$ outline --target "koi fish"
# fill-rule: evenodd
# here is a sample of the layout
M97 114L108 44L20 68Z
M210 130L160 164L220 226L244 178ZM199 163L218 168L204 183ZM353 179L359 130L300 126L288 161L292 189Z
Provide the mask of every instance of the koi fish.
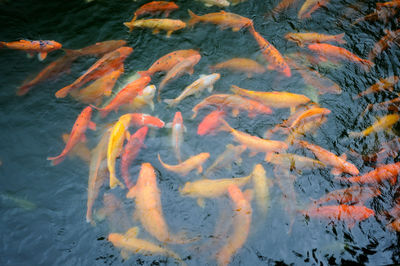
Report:
M384 181L385 180L389 180L392 185L396 185L397 177L400 172L400 163L392 163L394 164L389 164L380 166L373 170L361 176L357 176L349 178L344 178L339 180L343 181L347 181L353 183L369 184L370 183L379 183Z
M306 122L302 125L301 125L290 132L285 142L288 143L292 144L297 140L305 136L308 132L314 133L321 125L327 121L327 117L321 116L318 120Z
M289 8L289 7L297 2L297 0L281 0L271 11L271 12L265 14L266 17L280 13Z
M361 97L365 96L372 93L375 93L383 91L393 91L393 86L399 81L399 77L397 76L391 76L384 79L383 78L379 80L379 81L368 88L364 91L358 94L357 96L353 97L353 99L357 99Z
M214 6L222 7L226 7L230 6L230 2L229 2L226 0L198 0L202 2L203 2L206 7L210 7L216 5Z
M108 176L108 170L107 165L104 161L107 155L107 148L110 132L108 129L103 135L100 140L97 146L93 150L91 154L90 164L89 168L88 191L87 208L86 217L86 221L89 223L95 224L92 217L93 207L95 201L98 196L99 191L104 182Z
M305 123L306 122L311 120L312 121L318 119L323 116L325 116L331 113L331 112L329 109L325 108L313 108L306 110L299 115L287 128L288 130L292 130L300 125Z
M148 131L148 127L144 126L138 130L132 135L130 137L122 153L121 160L121 176L122 176L127 187L129 189L133 187L133 185L130 180L129 172L129 168L130 164L134 161L141 149L144 145L144 141L146 137Z
M116 69L120 68L123 62L134 50L130 47L122 47L118 49L105 55L100 59L93 65L80 77L71 84L63 88L56 92L56 97L61 98L65 97L72 90L78 88L90 81L98 78Z
M329 35L317 33L287 33L285 36L286 39L293 42L297 43L298 46L303 47L305 43L315 43L332 42L336 42L340 44L346 44L346 40L343 40L344 34L344 33L339 34L335 35Z
M376 110L382 110L393 111L397 112L399 109L400 96L391 100L388 100L383 102L371 104L368 104L364 111L361 113L361 117L364 117L367 112L373 109Z
M310 18L311 17L311 13L318 9L319 7L327 5L327 3L330 1L328 0L306 0L300 9L298 13L298 19Z
M264 168L261 164L257 164L253 169L253 171L251 174L252 179L254 188L256 203L263 217L265 217L267 213L267 211L269 207L269 190L271 186L272 188L272 182L271 180L267 178L265 169Z
M135 204L136 208L134 218L140 219L141 223L147 232L154 236L158 241L178 244L182 244L193 241L170 233L163 215L160 194L157 184L155 171L153 167L150 163L143 163L139 175L136 185L130 189L127 195L127 198L135 198Z
M354 186L347 188L333 191L328 193L321 198L312 203L316 205L320 205L331 201L335 201L340 204L351 203L363 204L366 200L380 195L381 191L377 188L369 187Z
M62 48L62 44L52 40L33 40L35 41L27 40L18 40L20 41L9 42L5 42L1 41L0 44L0 48L4 47L10 49L27 51L28 55L32 57L36 51L38 54L38 58L41 62L42 61L46 58L48 53L52 51L57 50Z
M228 192L234 206L233 210L235 214L233 218L233 231L227 240L226 243L217 254L217 261L219 265L228 265L230 261L232 256L243 246L247 239L250 230L252 211L251 205L248 199L246 199L244 195L238 187L234 185L228 187Z
M367 71L368 70L375 65L374 64L374 63L368 60L359 57L344 48L328 44L322 43L319 44L317 43L313 44L309 44L308 47L311 51L313 51L317 53L321 56L335 59L351 61L357 63Z
M282 152L288 149L288 145L282 141L270 140L263 139L234 129L225 121L225 120L221 120L226 127L222 129L230 132L236 141L247 147L247 148L251 150L250 157L254 156L260 152L266 153L265 161L266 159L267 161L271 153L276 152Z
M222 11L214 13L209 13L202 16L195 15L191 10L187 10L190 16L190 20L188 22L188 27L192 27L196 24L200 22L206 23L210 23L218 25L221 30L227 29L228 28L232 28L232 31L236 32L243 28L249 27L253 25L253 21L252 20L233 13Z
M220 109L232 108L232 114L235 118L238 115L240 110L248 111L248 117L254 117L259 114L271 114L272 110L267 106L257 101L251 100L237 95L223 94L215 94L206 98L201 102L195 106L192 110L194 113L192 119L196 117L199 110L207 106L212 105L216 106Z
M291 71L289 67L278 50L271 44L266 40L257 32L255 31L254 26L250 27L250 32L253 36L257 42L260 48L262 54L266 60L269 64L267 68L267 69L271 70L275 70L283 74L287 77L291 77Z
M202 164L209 158L210 154L208 153L201 153L199 154L191 157L185 161L177 165L169 165L164 163L161 159L159 154L158 153L158 158L163 167L168 170L179 174L182 176L185 176L194 169L198 168L198 173L201 173L203 169Z
M356 175L360 173L356 166L351 163L346 161L347 156L344 154L339 157L332 153L316 145L311 144L305 141L297 141L297 143L301 145L303 147L308 149L312 151L319 160L323 163L327 165L333 166L333 168L331 172L335 175L339 175L343 172L348 173L352 175Z
M165 17L168 17L171 12L179 8L179 7L176 3L172 2L160 1L153 1L143 5L135 11L133 21L134 21L140 16L145 14L149 14L164 13Z
M163 121L158 118L147 114L141 113L131 113L120 116L122 117L130 117L130 125L136 126L138 127L147 126L152 127L163 128L165 124Z
M194 66L200 61L201 57L200 55L195 55L184 59L173 67L170 71L168 71L166 75L159 85L158 94L158 101L160 101L160 97L161 91L167 83L181 76L185 73L192 75L194 71Z
M93 130L97 129L96 128L96 124L91 121L92 109L89 105L82 111L75 122L71 132L67 143L64 149L61 154L55 157L48 157L47 160L53 160L52 165L56 165L62 162L67 154L70 152L73 147L81 141L84 142L86 141L85 132L88 127Z
M96 109L100 112L100 116L103 118L107 116L112 110L117 111L120 107L121 105L126 104L134 100L138 93L146 87L151 80L152 79L148 76L144 76L128 84L119 92L115 96L108 105L102 108L100 108L93 106Z
M251 59L245 58L234 58L229 60L222 62L210 67L212 71L223 69L227 69L233 71L247 74L247 77L251 78L253 74L261 74L265 72L266 71L265 67L260 64L257 62Z
M183 260L174 252L146 240L137 238L137 235L139 231L139 227L133 227L127 231L124 235L116 233L110 233L107 239L116 247L122 249L121 255L125 260L129 256L128 253L139 253L145 255L162 255L171 257L175 259L180 262Z
M231 144L227 144L229 145L226 145L226 149L223 153L219 155L212 165L208 168L203 176L203 178L207 178L211 175L210 174L219 169L226 169L231 170L232 166L232 163L236 161L236 162L241 163L242 159L241 158L241 154L246 150L246 146L241 145L235 146Z
M248 97L252 99L256 100L264 104L273 108L293 108L299 105L305 104L311 101L308 97L300 94L296 94L288 92L284 92L274 91L270 92L252 91L240 88L234 85L231 86L231 91L238 95Z
M220 77L220 73L212 73L214 74L206 75L200 75L200 78L185 88L183 92L175 99L166 99L164 100L168 105L170 107L178 105L182 100L191 95L196 94L196 95L200 94L202 90L207 89L210 93L213 89L214 83L218 81Z
M171 125L169 122L169 126L167 123L167 127L170 126L172 127L172 136L171 143L173 148L175 152L175 155L179 163L182 163L180 149L181 149L181 145L183 141L183 134L186 130L186 129L183 123L183 120L181 112L176 112L173 121Z
M196 55L200 55L198 51L191 49L187 50L180 50L174 51L163 56L155 62L152 65L148 70L144 71L140 71L137 73L143 76L151 76L158 72L164 71L168 71L172 68L177 64L186 58Z
M384 130L392 128L393 125L397 123L400 117L400 115L398 114L392 114L381 117L375 123L366 129L360 132L349 132L349 136L353 138L358 137L364 137L369 135L373 133L377 133Z
M376 8L379 10L383 8L396 8L400 6L400 1L398 0L394 0L396 1L390 1L382 3L376 3Z
M273 154L268 158L267 162L286 169L299 171L307 169L312 169L325 167L325 164L317 160L316 160L306 157L294 154L286 153L281 153L279 154Z
M389 30L384 30L384 31L386 35L382 37L379 41L375 43L373 47L368 56L368 59L372 61L373 60L380 54L388 48L400 35L400 29L395 31L394 32Z
M217 130L220 126L221 125L220 120L224 118L225 114L225 111L221 110L216 110L214 111L213 111L205 117L204 118L200 123L198 127L197 134L202 136L205 135L215 135L217 131Z
M149 105L152 111L153 109L154 111L154 106L153 99L155 95L156 87L155 85L150 85L146 87L141 91L139 91L137 96L129 103L123 106L123 110L124 109L132 111L135 110L139 110L143 108L147 105Z
M186 27L186 23L180 20L172 19L143 19L141 20L136 20L129 22L125 22L124 25L128 27L130 31L131 32L134 28L138 27L139 28L149 28L153 29L153 34L157 34L162 30L167 31L167 37L170 37L173 32L182 29Z
M317 207L313 207L307 210L302 212L303 214L313 218L332 219L338 220L345 221L350 229L358 222L365 220L371 216L375 215L374 211L364 206L355 205L353 206L345 205L341 204L343 205L338 205Z
M126 45L128 43L124 40L107 40L109 41L98 42L92 45L79 49L75 50L65 49L68 55L68 52L71 52L80 56L84 56L89 55L98 57L102 56L119 48Z

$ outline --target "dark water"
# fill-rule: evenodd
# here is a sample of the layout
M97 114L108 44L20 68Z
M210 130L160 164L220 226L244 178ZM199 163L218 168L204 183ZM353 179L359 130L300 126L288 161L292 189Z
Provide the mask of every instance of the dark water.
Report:
M96 207L101 208L103 193L110 192L121 200L126 214L114 214L127 219L99 222L95 228L85 222L87 191L88 165L77 158L68 159L54 168L45 158L58 154L64 146L60 135L70 131L77 116L85 106L71 98L55 99L54 93L80 76L97 59L82 58L75 62L70 73L36 86L24 97L15 97L15 91L27 77L33 76L49 63L61 55L62 51L52 52L44 62L27 58L22 51L0 50L1 105L0 126L0 157L1 229L0 265L119 265L176 263L171 257L134 255L126 262L107 239L109 232L125 232L129 227L140 224L131 220L134 202L125 199L126 190L102 188ZM76 49L101 41L116 39L125 39L135 52L125 61L125 78L139 70L147 69L156 59L173 50L194 48L200 51L202 58L192 76L186 75L171 83L164 90L162 98L176 97L183 88L208 71L208 66L235 57L261 58L257 44L247 30L236 32L218 30L215 25L203 24L171 34L171 38L166 38L164 33L153 35L150 30L137 29L130 33L122 23L131 20L133 12L144 2L98 0L88 4L83 1L4 1L0 2L0 40L9 41L28 39L57 40L66 48ZM316 219L306 219L304 215L295 213L293 227L279 186L275 184L271 189L270 207L266 218L259 216L254 206L251 231L246 243L231 260L232 265L283 264L339 264L350 262L377 265L400 263L398 234L386 228L387 220L380 214L393 206L397 188L382 184L382 195L366 202L366 206L374 210L377 214L349 229L345 223ZM382 133L355 140L348 137L348 131L365 129L376 117L386 115L388 110L371 112L361 119L360 114L368 104L394 98L393 94L376 94L354 101L351 97L385 77L398 74L400 50L395 44L375 59L376 65L368 74L353 63L344 63L340 68L317 67L319 71L337 83L344 91L339 95L331 94L319 95L318 103L332 111L326 123L306 139L338 155L351 150L363 154L373 151L383 142L394 137ZM253 19L256 30L284 55L300 50L296 45L282 38L287 32L310 31L331 34L345 33L347 44L341 46L364 58L384 33L384 29L397 29L396 21L362 22L355 26L351 25L351 21L374 11L375 3L371 1L335 1L313 13L311 19L299 21L296 17L301 4L292 7L275 18L264 18L264 14L275 6L279 1L249 1L224 10ZM230 208L229 199L207 200L205 209L198 207L194 199L179 196L178 188L187 181L163 169L156 157L158 151L167 163L175 162L169 143L169 130L161 129L150 134L142 151L131 167L132 179L136 179L142 162L150 162L156 169L162 194L163 211L172 232L183 230L189 234L202 236L202 240L195 244L170 247L190 265L215 264L214 255L219 246L210 244L215 225L226 208ZM192 107L202 99L192 97L186 99L176 108L166 109L164 103L157 104L153 114L166 122L171 122L176 111L181 111L187 130L182 150L185 157L204 152L211 152L211 157L203 167L207 168L233 139L224 133L213 136L199 137L196 133L197 125L210 110L201 110L196 120L190 120ZM272 70L249 79L244 75L221 71L222 77L215 87L215 93L228 93L231 84L245 88L264 91L277 90L311 95L300 75L293 71L292 78L284 78ZM344 187L334 180L328 169L305 171L294 182L296 202L285 202L290 205L304 207L327 192ZM259 116L250 120L245 112L228 121L235 128L257 136L289 116L288 110L276 110L272 116ZM250 157L246 151L242 156L243 162L226 171L219 172L217 177L235 177L248 175L256 163L262 162L263 156ZM176 1L181 8L171 14L172 18L188 19L187 8L198 14L219 11L216 7L208 8L198 1ZM359 157L348 156L363 174L369 171L376 165L363 162ZM99 139L101 133L88 131L88 147L93 148ZM105 121L94 115L94 121L100 126L116 120L119 115L111 114ZM272 166L264 162L268 177L274 179ZM157 74L152 83L158 85L162 77ZM140 237L152 239L142 228ZM196 180L196 173L192 172L186 180ZM398 162L390 157L385 163Z

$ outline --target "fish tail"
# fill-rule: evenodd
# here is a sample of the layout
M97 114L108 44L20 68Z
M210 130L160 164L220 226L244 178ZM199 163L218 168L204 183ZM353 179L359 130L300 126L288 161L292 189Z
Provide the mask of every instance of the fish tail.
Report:
M132 22L125 22L123 23L127 28L128 26L130 33L134 28L135 27Z
M163 101L169 105L166 107L173 107L177 105L177 101L176 103L175 99L164 99Z
M222 123L223 124L219 127L218 131L227 131L229 132L233 130L233 129L224 119L220 119L220 120Z
M51 160L52 161L52 165L54 166L57 165L62 162L65 158L65 155L67 154L62 153L58 156L54 157L48 157L47 160Z
M231 85L231 91L235 94L240 95L241 88L239 88L239 87L235 85Z
M169 169L169 166L162 161L160 156L161 155L157 154L158 158L159 161L164 168Z
M188 8L188 14L189 12L190 19L187 23L188 27L191 27L200 21L200 16L197 15L190 10Z
M70 90L71 86L70 84L69 86L67 86L59 90L55 93L56 98L63 98L67 96Z
M342 34L335 35L335 39L337 43L342 44L346 44L346 40L343 39L345 34L344 33L340 33Z
M25 84L27 85L23 85L17 89L16 95L18 96L22 96L28 93L30 89L33 86L29 84Z

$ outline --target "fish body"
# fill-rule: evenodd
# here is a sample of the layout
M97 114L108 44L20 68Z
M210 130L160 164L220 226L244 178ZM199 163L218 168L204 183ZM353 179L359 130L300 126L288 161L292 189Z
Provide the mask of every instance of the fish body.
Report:
M174 51L163 56L153 63L149 69L145 71L141 71L137 72L142 76L147 75L147 76L151 76L158 72L164 71L168 71L174 67L175 65L179 63L186 58L190 57L194 55L199 55L201 54L197 51L192 49L187 49L189 50L180 50Z
M370 134L379 132L384 130L389 129L396 123L397 123L400 117L400 115L398 114L391 114L380 118L372 125L366 129L360 132L350 132L349 135L351 137L364 137L370 135Z
M179 174L182 176L186 176L188 173L197 168L199 173L203 172L202 171L202 164L209 158L210 154L208 153L201 153L199 154L191 157L185 161L182 162L177 165L169 165L164 163L161 159L159 154L158 153L158 158L163 167L168 170Z
M273 15L280 13L289 8L289 7L297 2L297 0L282 0L274 7L271 12L266 14L266 16Z
M134 100L135 97L148 85L151 80L152 79L148 76L143 76L138 79L128 84L119 92L115 96L108 105L102 108L95 108L99 110L101 117L106 117L112 110L117 111L120 107L120 106L128 103Z
M219 169L229 169L232 167L232 163L236 161L241 162L241 155L246 149L246 147L242 145L236 146L235 146L231 144L226 145L226 149L223 153L219 155L212 165L207 169L203 177L207 179L210 175L210 174Z
M221 124L221 119L224 119L225 115L225 111L221 110L216 110L214 111L213 111L205 117L204 118L200 123L198 127L197 134L202 136L205 135L215 135L217 131Z
M137 238L138 231L139 231L137 227L132 228L124 235L116 233L110 233L107 239L116 247L122 249L121 253L121 254L125 254L122 251L126 251L134 253L139 253L145 255L160 255L169 256L176 259L176 260L181 262L183 260L176 253L158 245L146 240Z
M227 193L229 185L235 185L241 187L248 183L251 179L251 175L246 177L235 178L215 179L216 180L209 179L205 179L199 180L192 182L186 182L183 188L179 188L181 196L186 196L194 198L216 198L221 196Z
M123 150L121 158L121 174L128 189L129 189L134 186L130 180L129 170L129 167L133 161L134 161L141 149L144 145L144 141L146 137L148 131L148 127L144 126L138 130L132 135L130 137L128 141Z
M216 256L219 265L228 265L230 261L232 256L243 246L247 239L250 229L252 212L252 208L250 202L245 197L241 190L235 185L231 185L228 189L228 193L233 204L234 205L233 210L234 214L233 219L233 232L228 238L225 245L218 252Z
M347 42L342 38L344 37L344 33L336 35L329 35L317 33L309 32L311 33L289 33L285 35L285 38L290 41L296 42L298 46L303 47L305 43L315 43L332 42L336 42L340 44L344 44Z
M81 56L91 55L94 56L102 56L108 53L118 49L126 45L127 42L124 40L107 40L109 41L98 42L92 45L76 50L72 50L73 52L78 54Z
M164 78L161 82L158 89L158 101L160 101L160 97L161 91L167 83L178 78L184 74L184 73L188 73L192 75L194 71L194 66L200 61L201 57L200 55L194 55L192 56L184 59L173 67L172 69L168 71Z
M250 77L254 74L261 74L265 72L266 71L265 67L260 64L257 62L251 59L245 58L234 58L217 64L209 67L213 71L223 69L227 69L233 71L247 74L248 77Z
M52 40L18 40L20 41L8 42L0 42L0 48L5 47L9 49L20 50L27 51L28 55L32 55L37 52L38 53L38 57L40 61L44 60L49 52L60 49L62 48L62 44Z
M266 214L269 207L270 196L269 195L269 190L272 185L272 183L267 177L266 172L264 168L261 164L257 164L254 168L252 174L251 172L251 177L253 181L254 191L256 203L261 214L265 217Z
M167 37L170 37L173 32L182 29L186 27L186 23L180 20L172 19L143 19L139 20L135 20L130 22L125 22L124 25L128 27L131 31L135 28L148 28L153 29L153 33L156 34L161 30L167 31Z
M353 97L353 99L357 99L357 98L365 96L372 93L375 93L383 91L391 91L393 90L393 86L399 81L399 77L397 76L390 76L390 77L378 80L380 81L376 83L371 86L364 91L360 93L355 97Z
M79 158L83 161L87 163L91 162L90 161L90 153L91 153L89 149L86 145L85 143L79 142L72 148L68 155L71 157L75 157L75 156ZM64 134L63 133L62 138L65 144L67 143L69 138L69 134Z
M379 166L375 169L363 175L349 178L340 179L346 181L353 183L368 184L370 184L379 183L384 181L385 180L389 180L392 185L396 185L397 177L400 171L400 163L392 163L394 164L390 164Z
M253 25L253 21L252 20L233 13L222 11L214 13L209 13L201 16L195 15L192 11L188 10L190 16L190 20L188 22L188 27L192 27L199 22L217 24L221 30L228 28L232 28L232 31L238 31L243 28L249 27Z
M218 81L220 77L220 73L213 73L213 74L202 76L194 82L185 88L183 92L175 99L171 100L167 99L168 100L164 100L170 107L178 105L182 100L191 95L195 94L199 94L202 90L207 89L211 92L213 88L214 83Z
M275 108L290 108L295 107L299 105L305 104L311 101L308 97L304 96L304 95L287 92L271 91L273 92L252 91L243 89L236 86L232 84L231 90L236 94L242 96L248 97L252 99L256 100L270 107Z
M351 203L364 204L365 201L369 199L380 195L381 193L378 188L368 187L355 186L351 186L351 187L330 192L314 202L315 205L320 205L331 201L335 201L340 204Z
M222 7L226 7L230 6L230 2L226 0L198 0L202 2L203 2L206 7L210 7L216 5L214 6Z
M383 8L396 8L400 6L400 1L398 0L394 0L396 1L390 1L382 3L376 3L376 6L378 10L382 9Z
M315 43L313 44L309 44L308 47L310 50L315 52L319 54L320 56L330 58L341 60L345 60L357 63L358 64L366 70L369 70L373 65L374 67L374 63L368 60L359 57L344 48L324 43Z
M282 74L287 77L291 77L291 71L281 54L274 46L265 39L256 31L255 30L253 26L250 29L250 31L253 36L257 42L260 48L262 54L266 60L269 64L270 65L266 68L269 69L274 69Z
M393 32L388 30L384 32L387 34L385 35L377 42L374 45L368 56L368 59L372 61L373 60L380 54L388 48L400 35L400 29Z
M298 13L298 19L310 18L311 17L311 13L318 9L319 7L324 6L330 1L328 0L306 0L303 4Z
M342 204L342 205L323 206L319 207L313 207L302 213L308 216L314 218L331 219L345 221L348 225L351 229L355 224L355 223L366 219L376 214L373 210L368 208L364 206L357 205L351 206Z
M333 166L333 168L332 172L334 175L338 175L342 173L343 172L348 173L352 175L356 175L360 173L356 166L351 163L346 161L346 155L344 154L340 157L339 157L332 153L316 145L311 144L305 141L299 141L296 143L298 143L303 147L308 149L312 151L319 160L323 163L327 165Z
M319 120L310 121L306 122L293 130L290 132L285 142L288 143L292 144L297 140L304 137L305 135L309 133L314 134L317 129L324 123L328 120L323 116L318 119Z
M143 5L135 11L133 21L137 19L137 17L141 16L145 14L154 14L162 12L165 14L165 17L168 17L171 12L179 8L179 7L176 3L172 2L162 1L153 1Z
M270 163L283 168L291 170L299 170L312 169L325 167L325 164L317 160L316 160L306 157L294 154L286 153L281 153L277 154L272 154L270 158L267 161Z
M329 109L325 108L320 108L316 107L318 108L313 108L306 110L299 115L287 128L288 129L293 129L298 126L305 123L307 121L319 119L321 116L325 116L331 113L331 112Z
M57 98L62 98L68 95L71 90L78 88L90 81L98 78L108 73L120 68L123 62L134 50L130 47L123 47L106 54L101 58L93 65L80 77L71 84L59 90L55 94Z
M91 121L92 109L89 105L82 111L76 120L73 127L71 132L67 143L64 149L61 154L55 157L48 157L47 160L53 160L52 165L56 165L63 161L66 155L70 152L73 147L81 141L84 142L86 141L85 133L88 127L95 131L96 124Z
M206 98L201 102L195 106L192 110L194 113L192 119L196 117L199 110L207 106L217 106L221 110L226 110L226 108L231 108L233 116L236 117L239 113L240 109L241 110L247 111L249 117L254 117L259 114L271 114L272 110L267 106L257 101L251 100L237 95L225 94L215 94Z
M172 135L171 143L175 153L175 155L179 163L181 163L182 162L180 149L181 151L181 145L183 141L183 136L185 129L181 112L176 112L172 123Z

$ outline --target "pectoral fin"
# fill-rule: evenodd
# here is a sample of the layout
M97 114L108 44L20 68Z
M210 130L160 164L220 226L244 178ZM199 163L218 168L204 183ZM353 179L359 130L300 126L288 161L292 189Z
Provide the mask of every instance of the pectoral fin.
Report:
M159 29L155 29L152 31L153 34L157 34L161 31Z
M42 61L47 57L47 53L45 52L41 52L43 53L38 53L38 58L41 62Z
M130 228L125 234L126 237L131 238L136 238L140 230L139 227L135 226L135 227Z
M166 35L168 39L170 37L173 32L174 31L167 31L167 35Z
M134 198L136 195L136 188L135 186L131 188L130 189L126 196L128 198Z
M343 171L341 169L337 168L333 168L331 171L332 174L336 176L341 174Z
M198 198L197 201L198 206L202 208L206 207L205 206L205 202L203 198Z
M86 138L85 134L82 134L81 139L80 137L81 142L85 143L87 139Z
M122 258L125 260L128 260L130 257L132 253L129 251L125 249L122 249L120 253Z
M239 109L235 108L236 109L232 109L232 115L233 117L237 117L239 113Z
M347 160L347 156L344 152L343 154L338 157L342 159L344 160Z

